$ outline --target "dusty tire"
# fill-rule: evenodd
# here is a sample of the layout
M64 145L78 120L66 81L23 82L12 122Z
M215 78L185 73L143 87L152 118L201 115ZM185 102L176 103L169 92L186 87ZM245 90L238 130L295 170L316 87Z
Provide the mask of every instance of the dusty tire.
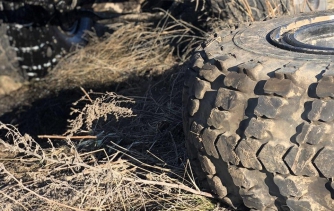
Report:
M334 139L332 134L334 130L334 59L333 54L327 55L289 51L276 47L267 38L274 29L283 25L293 31L293 26L313 22L333 19L329 12L317 13L283 17L264 22L257 22L247 27L233 31L221 31L215 34L196 51L186 74L183 98L184 110L183 114L185 134L189 157L200 179L206 178L211 189L219 198L238 210L246 207L255 210L334 210L333 190L334 164ZM201 168L196 167L200 162Z
M222 19L227 20L234 22L255 21L262 20L268 17L273 17L278 16L284 14L296 14L300 12L319 11L326 10L327 6L327 0L226 0L210 0L211 8L214 15Z

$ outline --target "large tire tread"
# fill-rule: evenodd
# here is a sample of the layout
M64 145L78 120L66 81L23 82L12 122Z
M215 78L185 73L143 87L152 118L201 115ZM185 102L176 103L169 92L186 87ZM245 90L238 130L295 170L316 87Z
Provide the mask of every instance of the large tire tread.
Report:
M326 87L333 87L334 75L330 64L325 62L312 63L305 61L284 60L263 56L259 56L239 49L231 42L236 31L226 34L226 31L217 33L197 50L187 76L185 84L186 93L184 99L185 110L184 114L187 143L197 148L188 151L192 158L196 157L201 164L201 171L207 175L209 185L219 198L223 199L238 210L244 206L256 210L332 210L334 207L331 196L333 192L331 182L334 172L332 156L334 152L332 145L331 131L333 131L334 111L330 108L334 107L333 92ZM319 68L316 75L313 68Z

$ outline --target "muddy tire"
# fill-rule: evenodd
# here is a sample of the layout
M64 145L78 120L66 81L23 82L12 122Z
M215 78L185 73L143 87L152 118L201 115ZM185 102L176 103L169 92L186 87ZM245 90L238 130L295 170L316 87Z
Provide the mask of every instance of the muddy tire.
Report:
M224 20L235 22L245 22L262 20L269 17L275 17L284 14L296 14L300 12L319 11L326 10L327 6L327 0L226 0L211 0L210 3L212 11L215 16L219 17Z
M334 67L333 63L334 45L333 39L324 37L317 40L318 36L300 39L298 44L292 42L290 47L281 41L296 31L298 40L308 30L318 26L317 32L322 33L327 24L333 24L330 12L317 13L283 17L263 22L256 22L244 28L217 32L196 51L186 74L183 98L184 110L183 114L186 143L190 160L198 176L198 181L209 186L213 193L224 202L237 209L249 208L255 210L334 210L333 190L334 164L334 140L333 136L334 126ZM322 45L321 40L327 40L326 46Z

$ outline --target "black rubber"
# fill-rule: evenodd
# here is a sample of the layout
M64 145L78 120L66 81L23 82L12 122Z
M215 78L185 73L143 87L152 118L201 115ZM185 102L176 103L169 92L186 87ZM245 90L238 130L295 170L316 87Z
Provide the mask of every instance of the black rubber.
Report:
M263 20L269 17L273 17L278 16L284 14L296 14L300 12L319 11L326 10L327 6L327 0L293 0L295 1L287 0L208 0L211 8L215 16L219 17L224 20L228 21L237 22L243 22L256 21Z
M7 34L3 40L11 47L11 56L10 60L14 60L18 63L13 70L0 70L0 75L8 74L9 71L16 72L20 72L23 79L39 78L45 76L47 73L58 61L62 57L74 46L79 45L85 45L87 42L83 36L86 30L90 30L93 26L93 21L88 17L78 18L75 12L63 14L56 12L52 14L40 7L30 5L3 3L4 11L1 10L0 17L3 22L2 34Z
M54 25L36 26L32 24L31 25L27 24L23 25L19 24L9 24L8 26L7 35L11 38L10 41L11 46L16 50L17 57L20 58L19 63L21 68L29 78L37 78L45 76L50 69L71 49L74 45L85 45L86 41L83 37L85 30L90 30L92 26L92 21L88 18L82 18L77 22L78 26L75 32L68 33L62 30L60 26Z
M334 192L332 180L334 176L334 140L333 136L334 126L334 57L330 55L311 54L289 51L278 48L270 43L267 36L273 29L292 22L318 20L320 16L332 18L330 11L283 17L263 22L257 22L244 28L217 32L195 52L186 75L183 98L184 110L183 115L188 153L195 172L199 172L199 181L206 180L212 191L221 199L236 209L244 210L246 207L253 210L334 210Z

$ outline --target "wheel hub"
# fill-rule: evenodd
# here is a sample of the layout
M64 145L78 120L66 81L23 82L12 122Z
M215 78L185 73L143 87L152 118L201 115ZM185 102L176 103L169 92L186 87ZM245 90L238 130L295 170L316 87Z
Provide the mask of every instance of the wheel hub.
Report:
M64 13L58 14L59 16L59 24L61 31L65 34L69 36L75 35L79 27L80 23L80 18L77 17L75 13L71 12L73 13Z
M334 16L323 16L310 19L306 19L294 22L275 29L269 33L268 38L269 42L277 47L291 51L313 54L334 55Z

